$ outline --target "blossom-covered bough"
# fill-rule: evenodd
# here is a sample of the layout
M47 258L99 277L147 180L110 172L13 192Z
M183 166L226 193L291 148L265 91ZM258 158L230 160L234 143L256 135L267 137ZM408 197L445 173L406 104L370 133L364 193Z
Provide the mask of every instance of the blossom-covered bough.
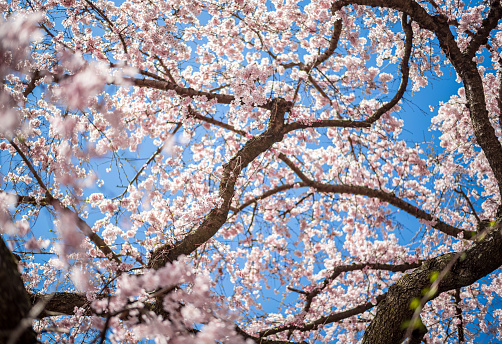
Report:
M502 75L500 22L502 11L501 1L321 0L309 1L161 1L18 1L0 2L5 20L0 27L0 140L0 230L0 343L140 342L150 338L159 343L315 343L418 343L473 342L481 335L501 338L502 313L498 307L501 292L502 238L499 220L502 216ZM400 136L411 114L401 109L415 93L434 84L445 72L457 76L458 93L439 105L430 125L440 133L439 140L409 142Z

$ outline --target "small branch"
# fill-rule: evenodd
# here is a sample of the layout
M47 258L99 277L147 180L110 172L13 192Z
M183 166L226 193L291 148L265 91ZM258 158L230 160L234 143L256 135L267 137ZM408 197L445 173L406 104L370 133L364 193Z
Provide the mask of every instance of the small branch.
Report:
M309 293L302 290L298 289L288 286L287 289L294 292L305 295L308 295Z
M236 99L233 95L218 94L209 92L202 91L198 91L194 89L190 88L182 87L172 82L168 81L153 80L147 79L128 78L124 78L124 80L131 82L138 87L143 87L162 90L165 91L173 90L180 96L187 96L192 97L201 96L199 97L205 96L209 100L216 99L218 103L225 104L229 104Z
M315 79L310 75L308 77L309 82L310 82L314 87L325 99L329 101L329 102L331 106L333 102L332 101L329 97L319 85Z
M332 34L328 48L321 54L317 57L315 61L313 66L314 68L318 66L324 62L330 57L332 56L337 47L341 33L342 29L342 20L340 19L336 21L335 21ZM306 69L310 69L312 68L308 68Z
M28 167L32 174L35 178L40 187L45 191L46 198L51 201L55 198L51 195L47 187L38 174L31 162L17 144L12 141L14 140L9 140L9 142L14 148Z
M319 326L341 321L356 315L363 313L376 306L376 305L371 302L367 302L348 310L340 312L333 313L329 315L321 317L309 323L300 325L296 324L282 325L282 326L269 329L260 332L259 334L260 338L286 331L292 330L296 331L305 332L317 329ZM383 294L376 297L377 304L385 298L386 294Z
M230 86L229 84L226 84L222 85L213 89L209 90L209 92L214 92Z
M391 193L363 186L342 184L338 185L326 184L314 181L306 176L294 163L283 154L281 153L278 157L285 162L307 186L314 188L321 192L332 193L341 193L359 195L363 195L368 197L377 198L398 208L405 211L411 215L419 219L434 223L431 227L435 228L448 235L456 237L462 232L464 239L472 239L476 232L461 229L447 224L415 206L407 202Z
M455 303L455 308L456 312L455 316L458 320L457 328L458 340L459 344L465 342L465 338L464 334L463 323L462 310L460 306L459 305L462 300L461 301L460 292L460 288L456 288L454 293Z
M307 294L306 299L306 303L304 309L305 312L309 312L313 299L323 291L326 287L342 273L347 272L362 270L368 268L375 270L382 270L394 272L403 272L421 266L421 262L417 263L407 263L394 265L392 264L368 263L364 264L356 264L336 266L330 276L326 277L320 286L315 287Z
M292 184L285 184L269 190L265 192L261 195L255 197L247 201L242 204L237 208L233 208L231 209L234 213L234 215L238 214L243 209L250 205L275 194L284 191L295 188L295 185L300 187L307 186L305 183L294 183Z
M122 193L122 194L113 198L114 200L122 198L126 193L132 184L137 181L141 174L147 167L163 150L165 146L165 144L160 145L157 149L145 163L138 171L136 174ZM171 134L171 135L175 135L176 133L182 125L181 123L178 123L175 128Z
M480 28L471 40L465 52L465 54L468 59L472 59L481 46L487 43L488 37L492 31L497 27L499 21L502 17L502 8L501 4L499 0L490 1L490 9L486 18L482 22Z
M39 185L45 192L45 197L49 204L50 204L58 211L72 214L76 222L77 227L97 246L106 257L111 257L119 265L122 263L118 256L115 254L102 238L98 236L84 220L79 217L76 213L65 206L58 200L54 198L28 158L22 151L17 144L12 141L14 140L9 140L10 143L15 149L29 169Z
M214 125L229 130L242 136L246 136L247 134L245 131L236 129L232 126L228 124L214 119L203 115L196 111L193 107L189 105L188 110L189 116L197 119Z
M402 27L406 35L404 47L405 51L403 58L401 62L401 83L396 93L392 99L387 103L382 106L371 115L370 117L365 120L365 122L371 124L377 121L384 114L393 108L402 98L406 90L409 78L409 60L411 55L413 39L413 32L412 28L411 23L408 23L407 15L404 12L401 19L402 23Z
M118 30L114 30L114 24L106 15L103 11L96 6L90 1L89 0L85 0L85 2L95 10L106 22L111 32L115 32L118 35L124 50L124 53L127 54L128 52L127 45L124 39L120 33L119 34Z
M478 224L482 221L481 220L477 214L475 210L473 205L470 200L460 187L459 188L458 190L455 189L454 191L462 195L468 204L472 212L472 213L475 217Z
M36 82L42 78L42 75L39 70L35 70L32 74L31 79L24 91L23 94L23 95L25 98L32 93L36 86Z
M260 337L260 338L252 336L247 333L238 326L235 326L235 328L236 332L242 336L247 339L251 339L253 341L258 344L306 344L308 343L304 341L300 342L287 341L279 340L271 340L263 338Z

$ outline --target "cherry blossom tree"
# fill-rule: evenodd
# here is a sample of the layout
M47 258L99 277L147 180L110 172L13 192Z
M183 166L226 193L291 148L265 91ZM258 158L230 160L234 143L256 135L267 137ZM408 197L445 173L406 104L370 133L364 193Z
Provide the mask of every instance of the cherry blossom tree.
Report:
M188 0L170 1L16 0L0 2L4 17L0 29L0 173L0 343L133 343L153 340L158 343L473 343L480 335L502 338L502 272L502 218L502 41L500 0L463 2L459 0L330 0L292 1ZM451 75L456 94L447 100L419 105L432 112L431 128L438 139L403 139L410 115L404 109L415 93L433 86L444 75Z

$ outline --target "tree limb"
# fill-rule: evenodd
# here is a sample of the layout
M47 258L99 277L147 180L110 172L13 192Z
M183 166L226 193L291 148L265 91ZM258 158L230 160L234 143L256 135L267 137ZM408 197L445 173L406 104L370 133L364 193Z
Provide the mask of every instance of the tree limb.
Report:
M132 82L134 86L140 87L144 87L166 91L172 90L176 92L178 95L183 96L195 97L196 96L205 96L209 100L216 99L218 103L225 104L229 104L236 99L231 95L220 94L202 91L198 91L194 89L180 86L172 82L168 81L163 81L147 79L127 78L123 79Z
M481 46L487 43L489 34L497 27L499 21L502 17L502 8L500 0L494 0L490 2L490 9L486 18L484 18L479 29L475 34L471 40L465 52L466 57L472 59Z
M266 151L276 142L281 141L284 135L284 121L285 113L290 110L292 104L281 98L275 98L271 104L272 108L269 123L267 129L261 134L250 139L234 156L229 162L223 165L223 171L219 189L219 196L222 201L221 205L216 207L211 210L200 225L173 246L169 245L162 245L153 252L149 263L149 267L157 269L163 266L168 262L172 262L181 255L188 255L194 251L212 237L219 229L226 222L232 199L235 192L235 184L242 170L252 161L262 153Z
M283 325L274 328L268 329L259 333L260 337L264 337L275 334L285 331L292 330L303 332L310 331L318 328L319 326L335 322L338 322L353 316L363 313L367 311L376 305L369 301L365 303L345 311L333 313L329 315L321 317L309 323L300 325L296 324ZM377 304L384 299L386 294L384 294L376 297Z
M486 236L482 236L469 248L463 251L444 254L426 261L417 269L401 278L393 285L389 289L384 300L378 304L377 314L365 332L363 344L397 344L402 342L407 328L403 326L406 320L411 320L415 310L410 304L413 299L419 300L426 297L425 302L433 299L441 293L470 285L495 270L502 265L502 238L500 225L495 225ZM431 276L440 272L444 273L442 279L438 278L437 288L431 288Z
M118 256L117 256L100 236L94 232L90 226L75 212L64 205L57 199L52 196L49 190L37 172L29 159L13 140L9 140L10 143L15 149L29 169L39 185L45 192L45 198L49 204L51 204L57 211L69 213L74 219L77 226L98 248L105 256L111 258L119 265L122 263Z
M404 47L405 52L400 67L402 76L400 85L396 93L392 99L387 103L382 106L373 113L370 117L364 121L371 124L377 121L384 114L393 108L402 98L406 90L408 82L409 76L409 60L411 55L413 39L413 32L411 24L407 20L407 14L403 13L402 16L402 27L405 32L406 36Z
M285 162L307 186L314 188L320 192L333 193L341 193L366 196L379 199L396 207L414 216L418 219L424 220L433 223L431 226L448 235L456 237L462 232L464 239L471 239L475 234L475 232L463 230L448 224L434 217L428 213L409 203L391 193L363 186L349 185L345 184L335 185L321 183L310 179L289 159L282 153L278 157Z
M17 267L17 264L13 254L8 248L0 235L0 332L0 344L13 343L26 343L28 344L37 342L35 333L30 323L28 327L23 323L23 319L27 318L31 307L27 293ZM13 337L17 334L17 339Z

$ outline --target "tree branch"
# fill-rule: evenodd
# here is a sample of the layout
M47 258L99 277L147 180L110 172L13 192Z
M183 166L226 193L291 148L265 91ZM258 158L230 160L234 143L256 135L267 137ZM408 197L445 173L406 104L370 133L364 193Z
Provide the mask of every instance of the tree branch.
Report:
M312 128L329 127L354 128L370 128L371 124L364 121L342 120L329 119L327 120L317 120L310 123L304 123L296 122L288 124L284 128L286 133L289 132L300 129Z
M411 0L339 0L333 2L332 11L334 13L342 8L346 6L355 4L363 6L375 7L393 9L408 14L412 20L418 23L421 27L434 32L438 26L437 18L443 17L441 15L437 16L433 16L427 13L427 11L415 1Z
M162 90L167 91L171 90L175 91L178 95L183 96L195 97L196 96L205 96L209 100L216 99L218 103L225 104L229 104L236 99L231 95L218 94L209 92L202 91L198 91L194 89L190 88L182 87L172 82L168 81L163 81L147 79L127 78L123 79L132 82L134 86L143 87Z
M163 150L165 146L165 144L160 145L156 150L145 163L138 171L134 177L131 180L128 185L122 193L118 196L114 197L114 199L119 199L123 197L134 182L137 181L141 174L147 167ZM175 128L171 134L173 136L174 136L181 126L181 123L178 123Z
M214 119L203 115L201 114L197 111L191 106L189 106L188 109L189 116L197 119L214 125L229 130L238 134L242 136L246 136L246 132L245 131L236 129L232 126L228 124Z
M285 184L269 190L260 195L248 200L242 204L237 208L232 207L231 209L234 213L234 215L238 214L241 210L245 208L251 204L258 202L258 201L269 197L277 193L288 190L294 188L295 188L295 186L303 187L304 186L308 186L304 183L294 183L292 184Z
M490 3L490 9L486 18L484 18L479 29L470 41L468 46L465 52L466 57L472 59L481 46L487 43L489 34L497 27L499 21L502 17L502 8L500 0L491 0Z
M305 312L309 312L313 299L323 291L328 285L342 273L347 272L362 270L365 268L369 268L373 270L382 270L394 272L402 272L419 267L422 263L407 263L394 265L392 264L367 263L363 264L356 264L336 266L330 276L326 277L322 283L318 286L314 288L306 294L306 303L304 309Z
M475 234L475 232L460 229L445 223L413 205L390 193L362 186L350 185L343 184L337 185L326 184L314 181L309 178L290 160L282 153L278 157L285 162L307 186L314 188L320 192L333 193L340 193L369 196L367 197L377 198L398 208L412 215L418 219L424 220L433 223L431 226L448 235L456 237L462 232L464 239L471 239Z
M365 332L363 344L385 343L390 344L397 344L406 339L407 326L402 327L407 321L411 320L415 312L415 308L410 306L412 300L420 300L421 304L433 299L441 293L470 285L495 270L502 265L502 244L501 225L497 224L489 229L488 233L484 232L472 246L465 250L446 254L427 260L416 270L403 276L393 285L389 289L384 300L378 304L377 314ZM440 276L436 280L430 277L439 272Z
M353 316L363 313L367 311L376 305L371 302L368 302L342 312L333 313L329 315L319 318L309 323L300 325L296 324L283 325L260 332L259 335L260 337L264 337L275 334L285 331L293 330L303 332L310 331L316 329L320 326L335 322L338 322ZM384 294L376 297L377 304L381 302L385 298L386 294Z
M402 76L400 85L396 93L392 99L387 103L382 106L377 110L368 118L364 122L371 124L377 121L384 114L393 108L402 98L406 90L408 82L409 76L409 60L411 55L413 39L413 32L411 24L407 20L407 14L403 12L401 22L402 20L402 27L405 33L406 37L404 47L405 52L400 67Z
M82 308L86 308L86 312L82 315L90 315L94 314L90 307L90 303L85 294L70 292L57 292L45 295L31 293L29 296L33 306L39 302L44 302L45 304L44 310L37 316L40 319L51 316L68 315L74 315L75 307Z
M268 126L266 130L261 134L250 139L234 156L229 162L223 165L223 171L219 189L219 196L222 201L221 205L212 209L206 216L204 220L195 230L191 232L173 246L167 244L161 246L154 251L149 262L149 267L157 269L174 260L181 255L188 255L193 252L213 236L219 229L226 222L232 199L235 192L235 184L242 170L251 162L262 153L266 151L276 142L281 141L284 135L284 121L285 113L290 110L292 103L280 98L276 98L271 103L272 110Z
M8 248L0 235L0 330L0 343L37 343L36 336L30 323L27 327L22 320L28 317L30 309L30 303L13 254Z
M460 306L460 302L462 301L460 295L460 288L456 288L455 291L454 295L455 307L455 315L456 317L459 322L457 325L457 330L458 340L459 344L464 343L465 341L463 322L462 310Z
M77 226L98 248L106 257L110 257L119 265L122 263L118 256L115 254L102 238L95 233L90 226L73 211L62 204L59 200L54 198L28 158L15 142L13 140L9 140L10 143L15 149L29 169L39 185L45 192L45 198L49 204L51 204L57 211L70 213L73 216Z

